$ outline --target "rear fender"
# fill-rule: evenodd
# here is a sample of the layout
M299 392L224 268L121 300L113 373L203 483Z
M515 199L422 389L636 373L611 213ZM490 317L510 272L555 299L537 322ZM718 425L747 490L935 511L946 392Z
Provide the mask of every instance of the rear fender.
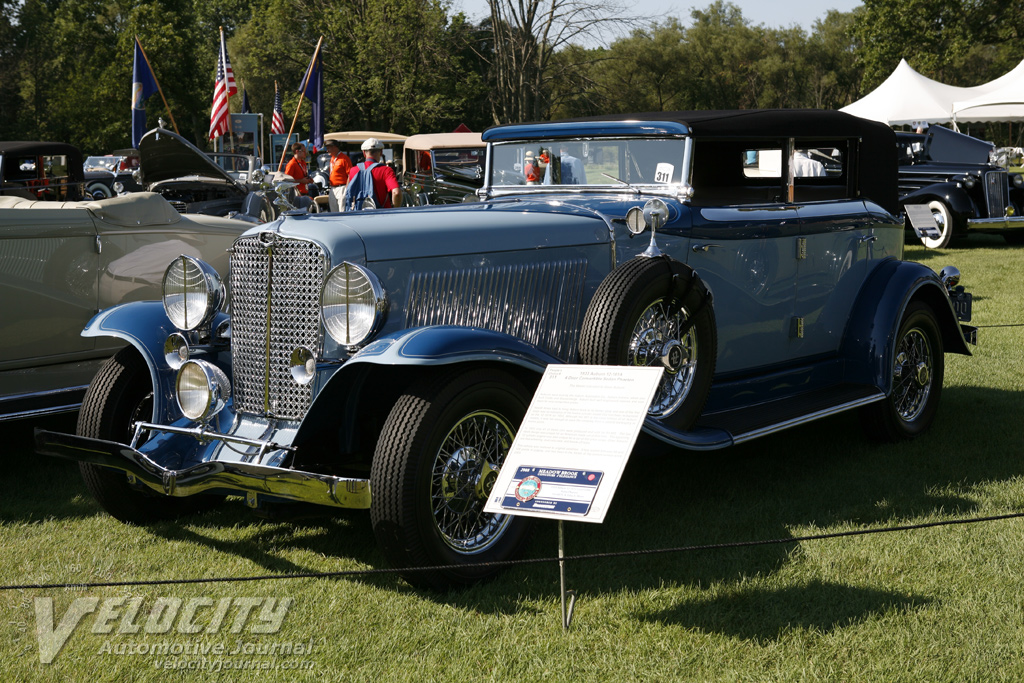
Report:
M864 283L852 311L843 340L844 377L847 382L873 385L888 394L891 388L893 357L899 325L908 306L917 300L926 303L934 312L942 335L945 352L971 355L958 320L939 278L932 270L918 263L889 259L880 264Z

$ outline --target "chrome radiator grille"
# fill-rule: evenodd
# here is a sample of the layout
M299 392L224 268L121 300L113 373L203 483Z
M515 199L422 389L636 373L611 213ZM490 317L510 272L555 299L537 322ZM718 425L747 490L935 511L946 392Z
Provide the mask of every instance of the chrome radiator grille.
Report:
M406 320L407 327L444 324L479 327L506 333L527 341L561 359L571 361L575 359L579 325L583 313L580 305L587 263L585 259L576 259L525 265L439 271L415 274L410 278L409 299Z
M1008 181L1007 172L1004 170L990 171L985 174L985 188L986 200L988 204L988 217L995 218L1004 216L1007 205Z
M327 256L319 245L310 241L279 238L268 244L261 243L259 235L238 240L235 244L230 263L233 388L237 410L253 414L270 415L285 419L299 419L305 414L312 400L312 385L298 385L292 378L289 367L291 354L296 346L305 346L317 354L322 342L319 298L328 265Z

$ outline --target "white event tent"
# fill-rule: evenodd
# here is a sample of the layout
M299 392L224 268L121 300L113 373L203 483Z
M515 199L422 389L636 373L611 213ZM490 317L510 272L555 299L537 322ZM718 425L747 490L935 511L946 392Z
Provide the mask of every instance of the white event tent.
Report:
M947 85L926 77L913 68L902 58L896 69L881 85L864 97L840 110L864 118L879 121L891 125L910 125L918 122L937 123L949 123L952 119L952 101L971 99L973 94L970 89Z
M1018 66L1003 76L983 85L968 89L974 92L973 97L953 101L952 108L954 123L961 122L1024 121L1024 60Z
M926 77L910 67L906 60L901 60L894 72L872 92L840 110L861 117L894 125L911 125L923 122L930 124L968 122L997 121L1024 121L1024 61L1011 71L988 83L972 87L960 87L947 85Z

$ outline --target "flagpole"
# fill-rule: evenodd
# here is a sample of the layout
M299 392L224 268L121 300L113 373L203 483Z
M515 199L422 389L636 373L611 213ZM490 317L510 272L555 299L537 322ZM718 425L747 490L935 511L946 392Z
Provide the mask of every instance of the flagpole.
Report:
M279 165L278 172L282 171L291 135L294 130L304 97L309 78L312 73L313 69L309 68L305 74L303 83L300 90L300 97L294 117L286 139L286 144L284 147ZM323 40L323 36L321 36L317 44L310 67L315 63L317 57Z
M144 49L141 45L141 43L136 35L135 37L136 43L139 47L140 50L157 86L160 95L170 118L176 134L180 135L175 120L160 86L159 82L155 75Z

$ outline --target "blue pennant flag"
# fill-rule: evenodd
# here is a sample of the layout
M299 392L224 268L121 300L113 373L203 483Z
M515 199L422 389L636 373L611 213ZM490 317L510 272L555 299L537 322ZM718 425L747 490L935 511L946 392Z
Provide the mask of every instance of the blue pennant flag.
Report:
M132 91L132 147L137 148L141 139L147 130L146 121L146 115L143 104L146 98L158 91L156 80L151 68L136 37L135 42Z
M323 109L323 72L321 55L317 49L305 74L299 90L313 105L312 110L309 134L309 139L317 149L322 149L324 142Z
M243 87L243 98L241 108L241 114L247 114L252 113L251 110L247 92Z

